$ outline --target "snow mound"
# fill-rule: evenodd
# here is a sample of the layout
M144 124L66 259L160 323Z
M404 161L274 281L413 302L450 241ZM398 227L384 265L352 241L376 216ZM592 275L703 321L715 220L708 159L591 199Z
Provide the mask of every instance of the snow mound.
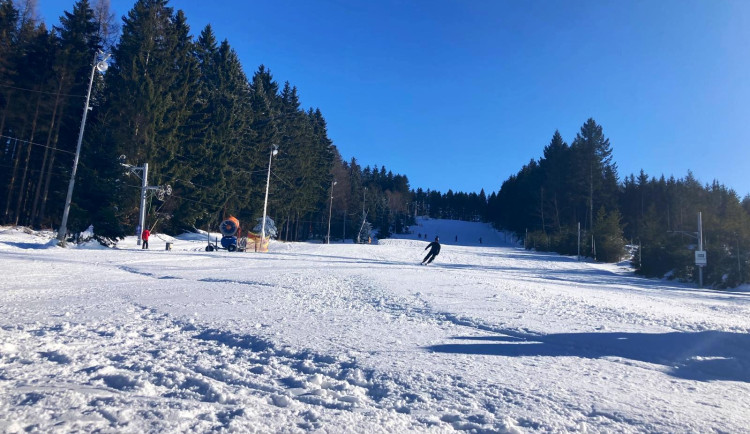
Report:
M57 247L58 243L55 237L55 233L48 230L37 231L29 228L12 226L4 226L0 228L0 250L11 249L48 249Z

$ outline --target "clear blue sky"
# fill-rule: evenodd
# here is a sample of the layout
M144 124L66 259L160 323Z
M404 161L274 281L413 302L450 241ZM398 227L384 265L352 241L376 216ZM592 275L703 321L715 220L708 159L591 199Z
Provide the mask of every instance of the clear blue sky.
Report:
M286 80L299 88L303 107L320 107L328 123L329 134L345 159L355 157L363 165L381 165L408 176L413 187L460 191L497 191L504 180L532 158L539 158L557 128L569 144L589 116L601 124L613 147L620 178L643 169L650 175L685 176L689 168L704 185L716 179L744 196L750 189L750 0L543 1L345 0L248 2L191 0L173 0L171 6L185 11L194 35L210 22L219 40L229 39L250 77L260 64L267 65L280 85ZM38 0L40 13L48 24L56 24L63 10L72 8L73 0ZM133 0L111 0L118 19L132 7Z

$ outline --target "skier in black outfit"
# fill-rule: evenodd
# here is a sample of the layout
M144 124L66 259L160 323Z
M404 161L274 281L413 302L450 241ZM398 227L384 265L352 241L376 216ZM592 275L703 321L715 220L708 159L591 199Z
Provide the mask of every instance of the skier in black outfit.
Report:
M422 262L422 265L425 265L431 263L439 253L441 247L439 241L439 237L436 236L434 241L428 244L425 250L430 249L429 253L425 257Z

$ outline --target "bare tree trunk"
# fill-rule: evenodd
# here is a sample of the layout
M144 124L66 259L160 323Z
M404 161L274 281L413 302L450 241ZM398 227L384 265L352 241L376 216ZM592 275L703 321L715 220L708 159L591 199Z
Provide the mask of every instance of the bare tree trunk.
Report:
M18 138L16 138L16 144L14 154L15 162L13 166L11 177L8 184L8 192L4 214L4 221L9 222L10 220L10 210L16 179L21 158L20 156L21 152ZM20 136L23 137L25 134L25 129L26 125L25 124Z
M285 227L286 225L285 232L285 241L289 241L289 223L291 219L291 216L289 212L287 212L286 222Z
M50 152L51 143L54 133L57 114L60 101L63 79L61 78L56 97L50 125L42 163L42 167L40 171L35 193L34 198L31 215L31 226L38 229L39 221L37 212L42 189L44 184L44 175Z
M8 109L13 98L13 93L12 89L8 89L7 98L5 102L5 107L3 107L3 114L1 119L0 117L0 136L2 136L5 129L5 121L8 117ZM11 158L15 154L18 143L16 140L15 146L11 147L13 148L7 152L8 162L10 162ZM9 188L8 193L7 201L6 203L10 204L10 197L11 191ZM3 223L7 222L7 214L2 219ZM5 155L2 156L5 157Z
M544 191L543 187L540 187L540 210L541 216L542 230L545 235L546 235L546 228L544 214Z
M27 178L31 152L36 131L41 102L41 94L40 92L37 102L34 117L32 123L32 128L25 158L22 180L19 185L19 193L15 211L15 225L18 225L20 218L21 211L24 200L27 196L26 178Z
M2 135L3 134L7 116L8 108L11 104L13 94L12 90L7 93L7 98L5 107L3 109L2 118L0 118L0 135Z
M14 164L12 172L8 181L8 189L6 197L6 208L2 219L3 223L9 223L9 206L11 199L13 191L13 187L14 179L18 161L17 156L20 151L19 148L19 140L16 138L12 138L9 143L9 148L7 154L9 164L14 158L16 160L16 164Z
M45 217L46 205L47 204L49 188L51 180L52 172L57 153L55 149L57 146L59 138L59 134L62 124L62 120L56 124L54 140L53 138L52 145L50 160L49 164L47 168L47 172L45 182L38 219L40 224L42 223ZM61 112L61 117L63 115Z
M296 228L294 236L294 241L299 241L299 230L300 218L299 211L297 211L296 214Z

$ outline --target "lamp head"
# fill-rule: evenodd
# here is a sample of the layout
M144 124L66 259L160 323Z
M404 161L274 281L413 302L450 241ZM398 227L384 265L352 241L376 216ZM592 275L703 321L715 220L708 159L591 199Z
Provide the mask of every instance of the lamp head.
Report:
M96 65L96 69L100 72L103 73L107 70L109 65L108 66L107 60L111 57L111 53L103 53L102 51L98 51L98 55L102 57L102 61L101 59Z

